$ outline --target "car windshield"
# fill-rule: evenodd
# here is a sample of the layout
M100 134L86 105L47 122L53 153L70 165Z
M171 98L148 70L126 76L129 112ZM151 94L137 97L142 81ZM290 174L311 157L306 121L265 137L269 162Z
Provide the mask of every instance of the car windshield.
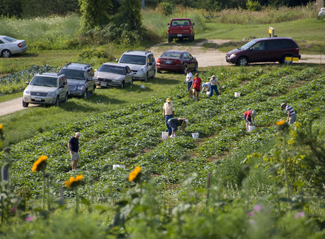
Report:
M181 58L182 53L167 52L166 52L164 53L163 53L161 57L172 58L179 58L177 59Z
M256 43L256 40L253 40L247 43L238 49L244 50L247 50L248 49Z
M99 71L100 72L104 72L117 74L124 75L124 68L119 66L103 65L99 68L98 72Z
M4 39L10 42L14 42L18 40L15 39L7 36L2 39Z
M189 20L173 20L171 24L171 26L189 26L190 25Z
M31 82L30 85L40 86L57 87L58 87L58 83L57 78L48 77L40 76L35 76Z
M129 55L123 55L120 60L119 63L135 64L140 65L146 65L146 58L145 56Z
M85 80L85 73L86 72L82 71L67 69L62 69L60 73L63 74L65 74L66 78L70 79Z

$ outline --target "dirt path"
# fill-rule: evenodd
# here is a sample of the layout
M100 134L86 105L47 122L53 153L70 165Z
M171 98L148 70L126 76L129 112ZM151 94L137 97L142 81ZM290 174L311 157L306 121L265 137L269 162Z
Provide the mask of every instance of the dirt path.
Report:
M203 48L202 45L206 43L211 43L219 45L225 43L229 42L231 40L213 39L212 40L208 40L197 43L195 46L184 46L180 44L170 46L167 42L157 44L149 49L153 52L157 59L165 50L178 50L187 51L197 58L200 67L216 66L229 65L225 60L225 53L220 52L217 48ZM0 103L0 117L9 114L25 109L27 109L22 107L22 98L19 98L5 102ZM325 56L315 55L302 55L302 59L297 63L295 62L294 64L314 63L319 64L325 64ZM269 63L272 64L278 64L276 63Z

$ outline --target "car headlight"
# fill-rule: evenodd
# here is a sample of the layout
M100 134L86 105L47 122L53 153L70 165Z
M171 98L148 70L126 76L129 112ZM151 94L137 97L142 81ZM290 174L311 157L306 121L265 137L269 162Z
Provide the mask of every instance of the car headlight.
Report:
M85 90L85 86L78 86L78 90Z
M30 94L30 91L24 91L24 94Z
M142 68L136 73L141 74L146 72L146 69L144 68Z
M235 54L231 54L229 58L231 59L236 57L236 55Z
M54 97L56 96L56 93L54 92L50 92L50 94L49 92L47 96Z

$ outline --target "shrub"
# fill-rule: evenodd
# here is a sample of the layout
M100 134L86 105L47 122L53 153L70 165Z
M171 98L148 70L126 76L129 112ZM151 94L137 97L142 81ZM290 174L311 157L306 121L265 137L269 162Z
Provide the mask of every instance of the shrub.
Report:
M166 16L171 15L173 11L173 7L171 3L167 2L162 2L158 4L158 6L157 10L162 13L162 14Z
M258 1L248 0L246 4L247 9L251 11L259 11L261 10L261 6L259 2Z

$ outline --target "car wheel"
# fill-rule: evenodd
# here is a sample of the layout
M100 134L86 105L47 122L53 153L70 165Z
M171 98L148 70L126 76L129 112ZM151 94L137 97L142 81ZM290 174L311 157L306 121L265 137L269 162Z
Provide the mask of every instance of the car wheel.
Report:
M198 69L198 63L196 63L195 66L194 71L197 71Z
M87 99L88 97L88 93L89 95L88 90L88 88L86 88L84 95L84 99Z
M130 85L133 85L133 77L130 82Z
M190 37L189 36L189 40L190 42L194 41L194 35Z
M60 106L60 102L59 97L58 95L55 102L55 106L59 107Z
M153 73L152 79L156 78L155 77L156 71L154 69L154 75Z
M144 81L147 82L148 80L148 73L147 73L145 78Z
M247 66L248 64L248 58L246 57L240 57L237 62L237 65L242 66Z
M288 65L292 64L292 61L286 61L286 57L292 57L292 55L284 55L282 59L281 63Z
M68 102L68 97L69 99L68 94L69 93L67 93L64 100L65 103Z
M27 108L29 104L30 103L27 103L23 101L22 102L22 106L25 108Z
M123 89L125 84L125 82L123 81L120 86L121 89Z
M9 58L11 56L11 52L8 50L3 50L2 52L2 56L6 58Z
M186 74L187 66L186 64L183 69L183 74L185 74L186 76L187 72Z
M94 85L92 91L92 95L94 95L95 90L96 86L97 85Z
M157 73L161 73L161 70L157 69Z
M173 40L173 38L172 37L168 37L168 43L172 42Z

